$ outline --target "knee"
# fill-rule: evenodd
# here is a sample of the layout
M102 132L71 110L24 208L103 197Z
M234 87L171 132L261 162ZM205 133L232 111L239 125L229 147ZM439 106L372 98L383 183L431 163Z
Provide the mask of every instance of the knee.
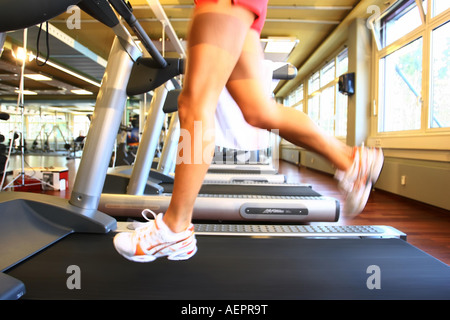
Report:
M242 110L244 118L249 125L256 127L263 129L270 130L276 127L276 114L271 110L260 110L260 108L250 109Z
M182 91L179 96L178 99L178 114L180 121L184 121L190 113L189 112L189 105L191 104L189 101L189 97Z
M201 95L197 95L183 90L180 94L178 98L178 113L179 119L181 124L190 122L197 121L205 120L214 115L214 108L211 108L210 103L204 100Z

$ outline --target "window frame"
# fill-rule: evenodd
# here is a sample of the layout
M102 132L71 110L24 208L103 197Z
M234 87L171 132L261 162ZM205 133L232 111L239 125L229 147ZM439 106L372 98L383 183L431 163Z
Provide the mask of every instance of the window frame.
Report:
M371 130L368 144L394 150L403 150L407 149L412 150L416 150L416 154L412 158L448 161L448 150L450 150L450 127L440 128L429 128L430 106L432 61L431 44L432 32L436 29L450 20L450 8L433 17L432 16L432 6L434 1L427 0L428 7L418 11L422 14L422 24L418 27L384 48L379 49L374 34L373 41L373 59L372 68L373 80L372 99L373 103L371 115ZM401 48L420 38L421 36L423 40L421 103L421 124L420 129L414 130L379 132L379 109L380 103L379 99L380 87L380 62L384 58ZM398 151L397 154L402 154L402 151Z
M338 100L337 96L338 92L338 81L340 74L338 73L339 67L339 59L344 53L348 57L348 49L345 47L341 47L334 55L307 77L284 99L284 105L287 107L292 107L309 115L309 107L311 99L319 99L319 107L318 114L320 114L320 96L323 91L333 87L333 97L334 112L333 116L334 120L333 129L333 134L336 134L336 124L337 104ZM324 69L331 64L333 62L334 76L328 83L321 83ZM292 103L291 102L299 89L303 94L303 98ZM311 84L317 80L318 88L311 89ZM334 136L345 141L346 136ZM320 117L316 123L320 126ZM348 70L348 59L347 60L347 72ZM347 109L348 107L348 101L347 103Z
M319 116L319 120L314 122L321 127L320 112L320 99L323 91L333 88L333 102L334 108L333 119L333 132L329 134L340 140L346 141L347 135L347 130L345 130L346 134L343 136L336 135L336 131L337 127L336 122L337 112L338 94L340 94L338 88L338 84L340 75L348 72L348 59L347 57L347 66L346 70L342 73L340 72L339 63L339 58L344 54L348 57L348 48L346 47L342 47L338 50L317 69L308 76L305 80L306 88L305 92L306 92L304 104L304 112L309 115L309 107L311 99L319 99L319 108L318 112ZM322 77L323 71L331 64L333 64L334 73L334 77L326 83L322 83ZM310 80L317 75L319 75L319 89L311 91L309 87ZM347 101L347 111L348 109L348 99Z

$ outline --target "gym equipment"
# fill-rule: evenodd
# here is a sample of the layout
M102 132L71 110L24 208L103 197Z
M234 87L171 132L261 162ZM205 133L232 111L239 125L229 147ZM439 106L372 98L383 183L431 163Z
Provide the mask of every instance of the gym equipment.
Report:
M243 299L262 301L274 310L273 300L403 300L446 300L450 298L450 270L448 266L414 247L404 240L405 235L397 230L380 226L338 227L328 232L325 228L307 231L289 232L263 232L273 226L233 226L233 232L220 232L228 226L218 225L196 225L199 251L188 261L176 262L162 258L147 264L132 263L118 255L111 244L114 232L106 235L90 234L73 234L53 246L41 254L8 271L7 275L22 280L27 286L27 293L22 299L81 299L184 300L183 306L187 306L190 300L221 300L234 301ZM174 304L166 313L182 313ZM248 227L258 232L244 231ZM238 232L236 227L240 227L244 232ZM292 226L277 226L281 228ZM210 229L214 232L203 231Z
M246 174L240 173L235 175L227 174L208 174L196 202L193 219L232 220L287 221L336 221L339 216L339 203L334 199L323 197L312 190L309 186L284 184L280 185L256 183L263 182L285 183L285 177L281 175L265 174ZM164 211L168 206L173 185L173 178L170 174L170 168L173 168L179 133L175 125L178 121L177 114L173 115L157 170L152 168L152 163L159 140L159 135L162 128L166 112L173 112L177 110L177 97L179 86L175 80L168 82L156 89L153 98L147 118L134 165L117 167L108 172L99 205L99 209L114 216L138 216L144 208L150 208L154 210ZM131 78L131 82L139 85L139 90L146 90L143 84L147 83L151 69L146 72L132 73L140 78ZM214 205L215 201L221 201L221 206ZM279 73L276 77L282 77Z
M67 150L71 148L71 146L66 139L59 125L52 125L50 131L46 131L47 124L43 124L39 132L36 136L33 142L32 147L33 150L38 150L38 141L40 138L41 144L40 150L44 152L58 151L57 138L58 132L64 142L64 148ZM53 150L50 148L50 144L49 140L53 135L55 141ZM69 147L68 149L65 147Z
M0 283L1 287L0 294L0 300L16 300L21 298L25 293L25 286L22 281L20 281L14 278L3 273L0 273Z
M111 28L116 34L98 97L90 131L88 136L70 200L60 199L50 196L16 192L0 192L0 271L5 270L74 232L107 233L116 228L116 220L97 210L103 184L115 138L110 132L117 132L127 97L127 84L134 65L142 53L125 27L119 20L106 0L58 1L57 5L50 0L36 2L8 0L2 2L0 13L0 32L21 28L37 23L36 19L45 20L66 11L67 5L78 4L80 8ZM179 59L164 60L147 37L141 33L140 39L153 56L157 68L165 68L156 72L154 87L158 86L182 71ZM135 21L131 26L139 31L139 27ZM30 8L24 12L23 8Z
M255 240L251 233L239 236L211 236L198 234L200 251L190 261L174 263L163 259L144 265L130 263L118 255L111 244L117 221L97 210L102 187L114 141L114 133L119 126L127 94L126 84L133 69L139 69L140 53L127 30L119 21L106 0L54 1L3 0L0 12L0 32L35 24L65 11L69 4L79 4L81 8L112 28L116 35L105 73L116 77L104 77L89 133L70 200L30 193L4 192L0 195L0 298L18 298L26 292L23 298L38 299L150 298L157 299L211 299L215 298L280 299L449 299L449 267L399 239L382 239L383 233L364 231L361 237L353 231L354 238L336 239L336 235L318 240L316 234L307 232L305 237L266 237ZM165 60L155 52L155 80L155 88L166 82L183 69L179 59ZM380 266L382 274L382 290L373 290L368 271L370 266ZM72 286L69 281L71 266L81 271L82 291ZM127 22L139 31L132 18L128 16Z
M2 112L0 112L0 120L4 120L5 121L9 120L10 117L8 113Z
M70 144L66 144L65 146L68 152L66 159L74 159L82 157L79 155L77 155L77 152L82 152L84 145L85 136L84 136L81 135L76 138L72 140L74 141Z
M4 176L6 169L6 165L8 158L6 155L6 151L7 147L2 143L5 141L5 136L1 134L0 135L0 174L2 178L0 185L0 190L3 188ZM0 120L4 120L5 121L9 120L10 117L8 113L0 112ZM0 42L0 47L2 47L2 45Z
M340 206L338 200L323 196L312 190L310 186L289 184L278 184L285 182L283 175L264 174L208 174L196 200L193 216L194 220L242 221L291 222L336 222L339 218ZM115 217L130 217L140 216L142 210L146 208L163 213L168 208L173 185L173 177L166 169L172 167L177 146L178 137L176 129L169 129L160 161L162 171L152 169L152 164L155 154L166 111L176 109L165 105L167 101L174 103L173 99L166 99L177 87L176 81L170 81L156 89L152 101L140 142L134 165L114 168L108 172L99 205L99 210ZM133 80L141 85L148 82L141 77L140 81ZM277 184L266 182L278 178ZM171 126L177 120L176 115L172 120ZM219 180L230 177L232 181ZM248 179L254 182L249 184Z

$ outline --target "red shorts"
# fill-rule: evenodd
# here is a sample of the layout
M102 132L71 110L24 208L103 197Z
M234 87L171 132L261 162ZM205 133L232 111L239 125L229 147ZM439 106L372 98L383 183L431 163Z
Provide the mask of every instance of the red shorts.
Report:
M232 0L232 3L246 8L255 14L256 18L251 27L251 29L256 30L260 35L263 28L265 21L267 13L267 8L268 0ZM196 5L199 5L203 3L213 2L217 2L219 0L195 0Z

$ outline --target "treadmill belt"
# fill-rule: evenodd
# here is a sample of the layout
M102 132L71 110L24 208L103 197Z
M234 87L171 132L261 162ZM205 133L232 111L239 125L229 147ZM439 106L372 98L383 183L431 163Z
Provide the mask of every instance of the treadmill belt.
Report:
M249 299L253 300L330 299L450 299L450 267L400 239L342 239L270 238L197 236L199 250L191 260L174 262L161 258L151 263L143 264L130 262L116 253L112 243L114 232L106 235L90 234L72 234L49 248L5 273L24 282L27 292L23 299L121 299L184 300ZM79 267L81 289L68 289L66 282L73 273L67 271L72 264ZM378 278L381 289L369 289L367 283L373 272L368 267L379 266Z

